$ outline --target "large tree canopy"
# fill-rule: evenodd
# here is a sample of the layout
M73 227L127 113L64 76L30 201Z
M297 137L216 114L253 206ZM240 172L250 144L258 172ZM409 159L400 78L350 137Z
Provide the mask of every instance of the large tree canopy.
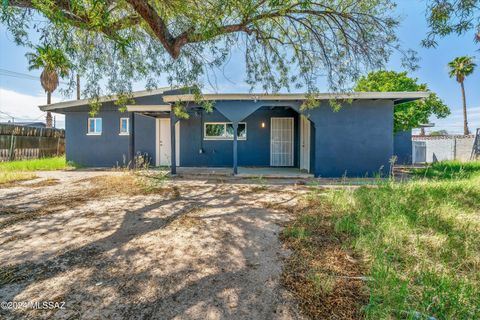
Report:
M477 42L480 41L480 0L427 0L427 21L430 30L423 44L428 47L436 46L438 37L443 37L453 33L458 34L463 34L467 32L472 32L472 38L476 40Z
M392 52L397 50L402 53L406 63L416 62L410 51L403 51L399 48L395 30L398 22L393 13L394 5L390 0L192 0L5 0L1 12L1 21L15 37L19 44L29 46L48 44L60 49L68 55L74 70L86 78L84 94L93 97L106 93L129 94L133 81L144 80L149 88L157 87L160 76L166 77L170 85L199 86L207 73L219 70L228 61L234 48L243 52L246 68L246 81L253 88L260 88L266 92L276 92L283 89L302 89L308 92L316 92L318 76L325 76L332 91L346 89L361 75L370 70L384 66ZM105 83L106 92L101 91L99 83ZM32 30L38 34L31 38Z
M439 118L444 118L450 114L450 110L436 94L432 93L427 99L403 104L396 106L394 112L394 126L395 132L412 129L428 122L431 115L435 115ZM381 71L377 72L373 72L362 78L358 81L355 87L355 91L364 92L376 91L381 92L427 91L429 91L427 85L418 83L418 79L408 77L407 72Z

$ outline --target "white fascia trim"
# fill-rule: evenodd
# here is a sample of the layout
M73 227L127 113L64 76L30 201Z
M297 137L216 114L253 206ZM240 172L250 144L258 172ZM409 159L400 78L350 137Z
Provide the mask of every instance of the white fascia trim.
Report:
M320 100L332 100L363 99L367 100L378 99L392 100L407 99L418 99L427 98L430 94L430 92L352 92L350 93L323 93L315 95L315 99ZM304 100L308 99L308 94L265 94L257 93L247 94L236 94L203 94L202 99L207 101L218 100L260 100L264 101L281 100ZM195 101L195 96L192 94L184 94L182 95L167 95L163 96L163 101L168 103L179 102Z
M84 105L88 105L90 103L90 99L81 99L77 100L73 100L56 103L48 105L43 105L39 106L40 110L45 111L49 111L57 109L67 108L72 107ZM162 93L168 90L174 90L175 88L168 87L156 88L158 89L138 91L132 93L132 97L134 98L153 95ZM112 101L117 99L117 95L113 95L109 96L103 96L99 98L99 101L102 102Z
M169 105L127 105L127 111L132 112L146 112L165 111L171 111L171 106Z

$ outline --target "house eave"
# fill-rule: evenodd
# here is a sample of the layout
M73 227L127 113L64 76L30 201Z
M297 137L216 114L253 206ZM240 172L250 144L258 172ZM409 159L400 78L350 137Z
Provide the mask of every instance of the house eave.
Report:
M315 95L313 99L320 100L392 100L396 104L404 103L426 98L430 95L430 92L352 92L350 93L323 93ZM274 100L293 101L303 101L311 98L306 94L262 94L256 93L246 94L233 93L229 94L203 94L201 99L207 101L222 101L226 100L253 101L270 101ZM194 94L181 94L179 95L167 95L163 96L163 101L168 103L181 102L194 102L196 99Z
M60 109L75 107L84 105L88 105L91 101L90 99L81 99L77 100L73 100L56 103L48 105L42 105L38 107L42 111L54 111ZM136 98L141 97L154 95L163 93L168 90L173 89L169 87L156 88L158 89L138 91L132 93L132 98ZM109 96L103 96L99 98L99 102L107 102L116 100L119 96L113 95Z

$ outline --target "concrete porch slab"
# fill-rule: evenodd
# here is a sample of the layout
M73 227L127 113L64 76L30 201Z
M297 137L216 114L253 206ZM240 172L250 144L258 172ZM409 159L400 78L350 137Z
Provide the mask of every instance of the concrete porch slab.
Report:
M289 178L287 179L295 178L304 179L313 178L315 175L303 172L297 168L264 167L238 167L238 174L234 177L243 178L255 178L259 177L266 178ZM218 177L220 176L229 177L233 176L233 168L217 167L177 167L177 175L182 177L193 176L214 176Z
M304 179L313 178L315 175L304 172L297 168L268 167L239 167L237 177L248 178L254 177L273 178L297 178Z

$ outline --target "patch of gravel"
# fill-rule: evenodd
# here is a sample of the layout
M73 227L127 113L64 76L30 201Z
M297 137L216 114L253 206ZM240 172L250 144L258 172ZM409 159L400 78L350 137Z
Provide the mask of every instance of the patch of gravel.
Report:
M1 319L277 319L302 319L291 296L279 285L283 262L289 253L282 245L278 238L281 227L290 217L281 208L294 205L304 189L290 185L262 186L181 179L165 182L169 187L174 187L178 194L164 193L141 195L111 195L76 203L46 215L41 215L28 220L20 220L0 230L0 301L65 301L65 310L0 310ZM53 199L74 193L87 193L93 186L88 178L104 175L123 175L118 172L73 172L40 173L34 187L22 185L0 190L0 211L4 210L6 216L30 210L43 210ZM5 208L19 211L8 213ZM55 182L41 183L42 179ZM62 204L69 203L63 198Z

